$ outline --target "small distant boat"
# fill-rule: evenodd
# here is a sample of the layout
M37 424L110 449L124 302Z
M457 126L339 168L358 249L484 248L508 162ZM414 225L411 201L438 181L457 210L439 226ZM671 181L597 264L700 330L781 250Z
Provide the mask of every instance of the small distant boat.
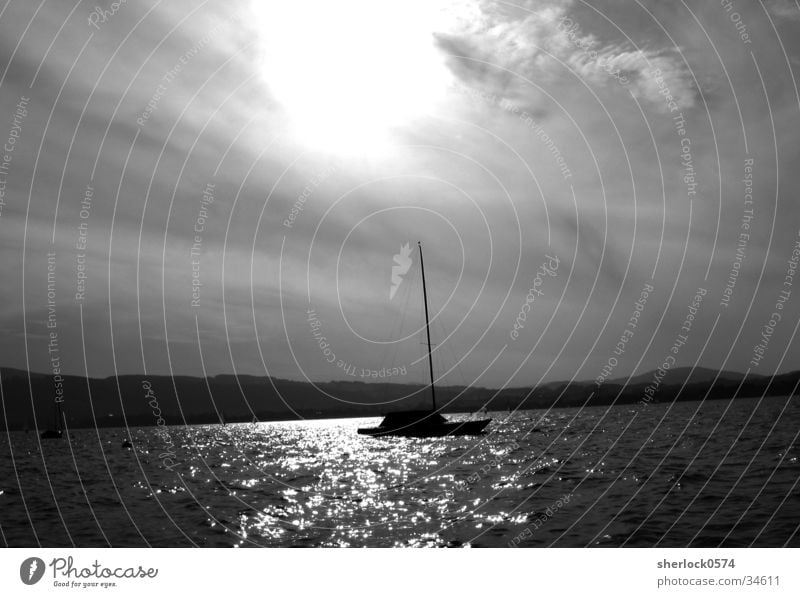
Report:
M41 439L60 439L63 437L62 426L62 422L63 412L61 402L57 400L56 405L54 427L51 429L46 430L40 434Z
M379 426L368 428L358 428L358 433L362 435L376 436L429 437L480 435L492 420L487 419L464 421L450 421L438 412L436 407L434 377L432 360L427 296L422 249L420 241L418 243L422 280L429 368L432 410L421 410L403 411L386 414Z

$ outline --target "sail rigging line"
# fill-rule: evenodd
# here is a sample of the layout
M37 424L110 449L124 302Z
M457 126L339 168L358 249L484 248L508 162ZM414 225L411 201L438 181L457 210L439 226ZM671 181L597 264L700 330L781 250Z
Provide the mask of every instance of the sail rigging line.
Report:
M465 387L467 387L463 373L458 366L458 362L455 356L452 346L447 346L450 352L453 360L451 366L447 363L441 344L450 344L446 341L450 338L445 329L441 320L443 314L437 310L433 322L429 322L429 307L430 301L427 295L426 279L424 273L424 263L422 257L422 252L421 243L418 242L420 254L420 266L423 290L425 324L426 340L421 343L428 348L428 356L430 376L430 383L432 394L432 398L435 411L435 393L434 386L437 381L442 382L445 376L456 369ZM437 330L441 331L441 336L445 340L440 344L435 344L431 342L430 328L434 325L437 326ZM435 352L436 364L443 373L437 378L434 373L433 362Z
M430 384L431 398L434 412L436 409L435 388L434 381L434 377L432 357L432 350L430 338L430 330L428 306L427 295L427 290L424 271L424 262L421 244L418 240L418 244L420 259L420 263L422 278L423 294L423 298L425 310L425 326L427 341L429 370L430 376Z
M439 343L430 343L431 351L436 366L435 370L441 372L433 381L442 385L446 376L453 374L457 375L461 388L453 397L448 399L446 406L452 405L470 389L471 385L467 380L461 365L466 355L460 359L456 356L452 343L453 331L448 334L443 322L444 312L431 308L435 315L429 326L434 327L434 333L439 333L443 341ZM430 306L430 297L426 302ZM420 343L425 345L424 341Z
M463 371L459 365L459 361L456 356L452 341L445 341L440 344L444 347L436 352L439 357L442 364L442 369L443 373L441 378L453 372L456 373L462 386L469 387ZM433 322L441 331L444 338L446 331L440 317ZM446 350L449 354L445 355ZM449 357L450 361L445 360Z

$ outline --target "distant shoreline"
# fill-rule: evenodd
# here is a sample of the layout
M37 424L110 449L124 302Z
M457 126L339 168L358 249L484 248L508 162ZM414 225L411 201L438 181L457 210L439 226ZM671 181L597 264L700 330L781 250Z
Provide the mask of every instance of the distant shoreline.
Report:
M333 381L314 384L267 377L220 375L212 377L122 375L100 379L75 376L62 376L63 407L69 429L104 427L144 427L158 425L185 425L226 423L269 422L380 416L391 411L428 408L428 390L426 385L370 381ZM675 368L659 378L660 384L653 390L655 371L629 378L615 379L598 386L593 381L552 382L533 387L494 389L458 386L437 386L437 398L442 411L449 414L474 412L485 407L490 410L562 408L634 403L645 409L650 404L687 401L795 395L800 381L800 370L769 377L706 369ZM55 391L52 375L32 373L17 369L1 369L4 417L0 422L0 430L48 429L53 426L55 411Z
M358 419L371 418L380 419L382 415L351 415L295 418L291 419L271 419L259 420L255 422L246 420L227 420L226 425L249 425L281 423L295 423L329 421L337 421L349 419ZM583 406L562 406L556 405L549 407L523 407L510 412L534 410L585 408L601 408L631 406L631 403L619 402L615 404L591 404ZM149 429L158 426L153 424L145 425L126 425L83 426L69 427L68 432L100 429ZM191 426L222 425L218 419L206 422L195 421L170 423L165 426L171 428ZM735 400L748 400L793 398L799 395L738 396ZM469 416L473 412L463 411L449 411L445 414L452 416ZM508 413L508 410L501 409L493 410L483 411L489 416ZM0 432L9 433L21 433L27 430L17 428L15 429L0 429ZM705 399L705 403L716 402L732 398L717 397ZM677 401L683 403L702 402L701 398ZM670 403L655 403L655 406L668 404ZM494 432L490 429L486 435L490 435ZM34 428L26 431L34 432ZM499 420L499 417L492 417Z

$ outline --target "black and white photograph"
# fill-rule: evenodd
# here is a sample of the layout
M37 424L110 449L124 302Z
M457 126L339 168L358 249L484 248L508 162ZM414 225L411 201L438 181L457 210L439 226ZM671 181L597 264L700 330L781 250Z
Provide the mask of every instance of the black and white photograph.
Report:
M125 574L94 559L122 553L114 548L217 548L499 548L515 561L532 561L530 548L558 547L563 560L596 548L671 548L676 559L746 557L739 548L800 548L800 195L800 4L795 0L231 0L3 0L0 7L0 545L9 548L1 585L16 595L41 578L52 590L115 580L117 592L158 586L130 553ZM785 579L751 567L737 589L783 595ZM680 588L651 563L640 592ZM376 581L406 569L389 554Z

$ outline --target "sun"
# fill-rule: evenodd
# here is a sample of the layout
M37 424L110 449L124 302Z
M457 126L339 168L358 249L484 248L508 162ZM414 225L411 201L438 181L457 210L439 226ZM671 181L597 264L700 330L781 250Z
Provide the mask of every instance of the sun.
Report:
M406 125L430 112L444 96L450 77L440 52L436 49L433 36L445 13L431 0L409 0L392 6L373 0L313 0L306 2L269 2L256 0L253 6L262 38L264 75L272 93L284 108L292 129L304 144L330 152L369 154L390 141L392 129Z

